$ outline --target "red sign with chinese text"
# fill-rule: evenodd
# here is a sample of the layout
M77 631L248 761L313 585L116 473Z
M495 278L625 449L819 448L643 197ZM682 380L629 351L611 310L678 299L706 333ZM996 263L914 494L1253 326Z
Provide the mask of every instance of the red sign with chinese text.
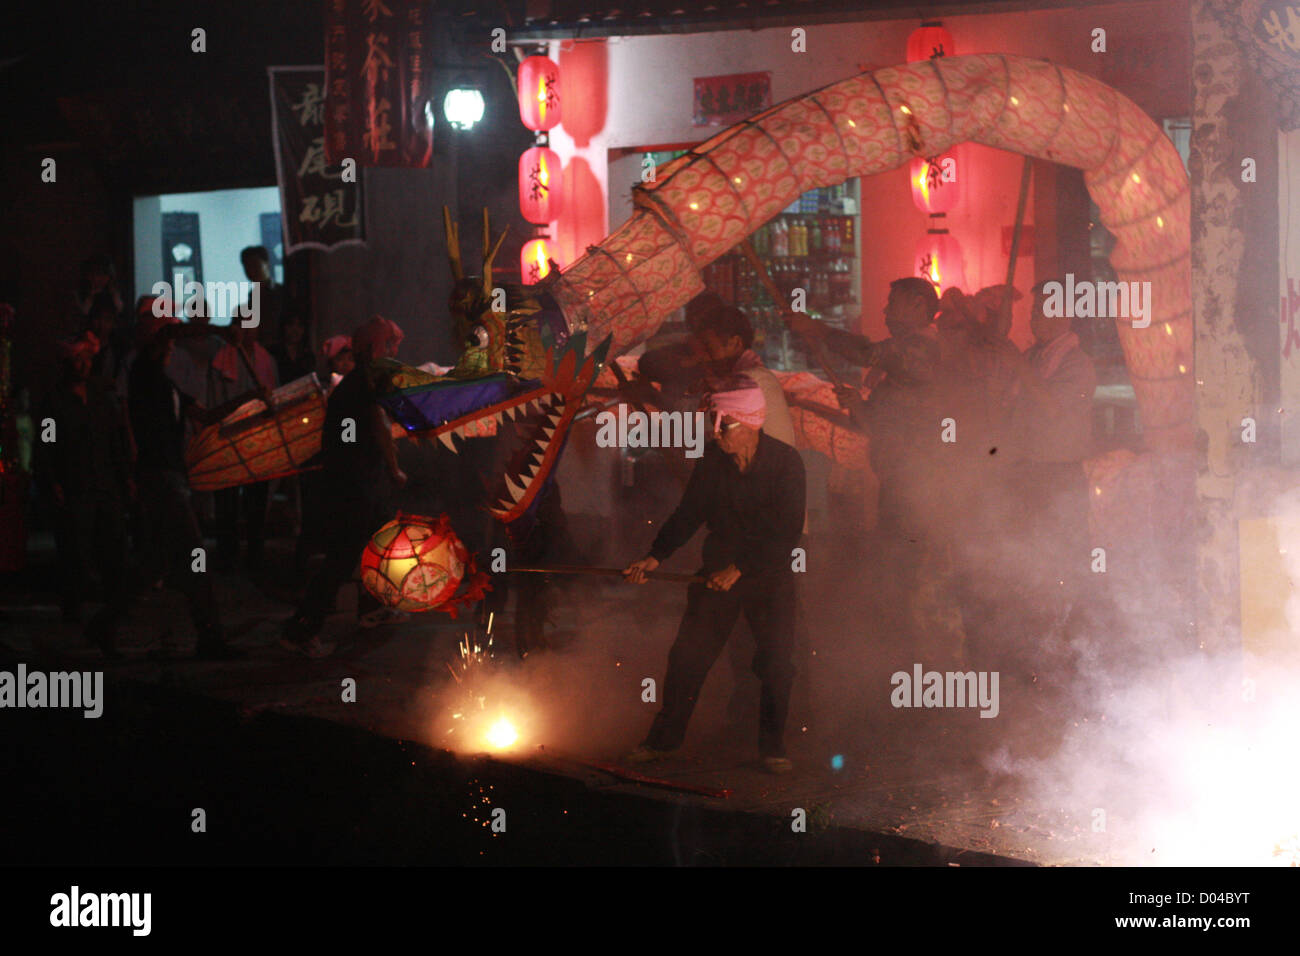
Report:
M426 51L426 9L421 0L326 0L326 99L325 122L326 153L330 163L341 163L344 158L354 158L359 166L429 167L432 156L433 115L431 51Z
M699 78L694 81L694 113L693 126L729 126L771 106L771 89L770 72L759 72Z

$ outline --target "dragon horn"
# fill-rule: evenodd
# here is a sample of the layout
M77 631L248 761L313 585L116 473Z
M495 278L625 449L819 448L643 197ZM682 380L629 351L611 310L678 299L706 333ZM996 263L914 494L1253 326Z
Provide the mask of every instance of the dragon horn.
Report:
M487 231L487 213L485 209L485 234L483 275L484 295L489 298L492 294L492 264L494 259L509 231L509 226L506 227L489 250L487 241L491 234Z
M458 225L452 221L448 207L443 205L443 216L448 254L453 280L457 281L463 278L463 272L458 233Z

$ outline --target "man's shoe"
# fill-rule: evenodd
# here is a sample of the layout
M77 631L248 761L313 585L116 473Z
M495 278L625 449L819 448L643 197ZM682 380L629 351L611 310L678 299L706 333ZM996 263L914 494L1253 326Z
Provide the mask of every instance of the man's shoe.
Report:
M659 750L643 744L638 746L624 757L624 762L631 764L646 764L660 761L670 758L677 750Z
M248 657L248 652L241 648L237 648L225 643L200 643L196 650L196 658L201 660L218 661L227 661L244 659Z
M793 769L792 763L787 757L767 756L762 759L763 767L767 772L778 775L782 775L790 773Z
M280 642L281 647L293 653L300 654L308 658L317 659L327 657L333 653L335 645L322 643L318 636L314 636L304 641L295 641L283 637Z

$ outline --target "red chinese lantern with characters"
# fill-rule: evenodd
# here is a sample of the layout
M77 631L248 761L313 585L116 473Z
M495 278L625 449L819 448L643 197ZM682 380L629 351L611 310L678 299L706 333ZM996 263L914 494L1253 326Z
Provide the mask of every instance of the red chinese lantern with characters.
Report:
M949 288L956 287L964 290L965 284L961 247L956 238L950 235L946 229L930 229L917 245L914 259L916 274L925 278L933 284L938 294Z
M937 57L955 55L954 41L951 33L939 21L928 21L912 32L907 43L906 58L909 63L917 62Z
M526 221L536 224L544 224L552 222L559 218L562 208L562 183L561 160L556 152L548 148L536 146L525 151L519 159L519 203L521 214Z
M361 580L366 589L384 605L406 611L442 610L455 618L461 605L479 600L488 589L487 576L477 570L473 557L454 533L445 514L434 519L416 515L400 514L372 535L361 557ZM464 580L467 590L457 597L457 592Z
M561 121L560 75L559 66L546 56L532 56L523 60L518 69L517 84L521 119L524 126L535 131L549 131Z
M542 280L549 274L552 255L549 242L546 238L534 238L525 243L521 251L521 272L522 282L526 285L532 285Z
M959 202L961 193L961 165L956 149L935 157L914 159L909 167L913 200L918 209L930 215L946 214Z

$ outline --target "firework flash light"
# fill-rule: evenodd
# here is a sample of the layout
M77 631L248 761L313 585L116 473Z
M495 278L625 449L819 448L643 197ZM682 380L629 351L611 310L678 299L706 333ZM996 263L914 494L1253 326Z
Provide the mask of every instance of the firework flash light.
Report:
M525 742L534 723L530 716L536 712L527 696L510 682L507 676L496 671L492 630L495 614L490 614L486 634L465 632L458 647L459 655L455 664L446 664L455 683L450 687L446 718L439 720L447 725L441 735L441 744L455 751L504 753L515 750Z

